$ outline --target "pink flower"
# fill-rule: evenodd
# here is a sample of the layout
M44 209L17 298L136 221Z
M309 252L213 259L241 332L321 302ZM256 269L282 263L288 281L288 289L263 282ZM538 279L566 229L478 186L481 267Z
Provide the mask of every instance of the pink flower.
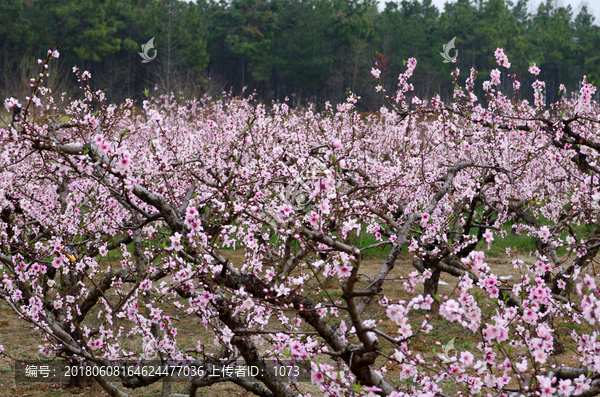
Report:
M416 58L410 58L407 62L407 68L412 71L413 70L415 69L417 65L417 61Z
M546 377L541 376L537 376L537 377L539 384L541 395L540 397L553 397L556 390L556 388L552 387L552 380Z
M473 363L474 357L471 352L464 351L460 353L460 362L467 366L471 365Z
M57 269L63 264L63 260L62 262L61 257L56 257L53 259L52 266Z
M320 193L325 192L329 192L331 189L329 180L327 178L323 178L316 181L315 182L314 189L310 197L312 199L316 198Z
M585 375L581 374L576 380L575 378L575 385L576 391L575 389L574 395L579 395L583 393L585 391L590 390L590 387L591 379L586 379Z
M549 228L547 227L549 226L545 226L541 227L539 233L538 231L538 236L545 244L551 236L551 233Z
M527 359L523 359L520 363L516 363L515 365L518 371L523 372L527 370L528 366L528 364Z
M377 79L379 79L381 71L379 69L373 68L372 67L371 74Z
M407 309L403 306L394 304L389 306L388 307L386 311L387 316L395 323L399 325L405 321L406 319L405 314Z
M545 364L547 360L548 356L546 352L543 349L539 348L540 349L536 349L532 352L533 358L534 356L534 361L541 364Z
M558 388L559 392L565 396L569 396L572 395L575 390L575 386L572 386L572 381L569 379L560 379L559 382Z
M403 364L400 373L400 379L403 380L408 379L416 375L417 373L417 369L415 365L409 364Z
M102 347L103 345L103 341L100 339L93 339L95 340L91 340L88 344L91 349L92 347L92 350L96 350Z
M460 319L461 315L464 311L460 307L459 303L452 299L451 299L441 305L439 311L440 315L449 321L453 322Z
M488 229L487 229L483 236L484 237L488 247L488 251L490 248L491 243L494 241L493 233Z
M181 238L182 236L180 233L176 232L173 236L170 236L171 243L171 247L169 247L169 250L180 251L184 248L181 242Z
M121 173L121 174L125 174L129 168L131 161L129 157L129 155L125 154L116 162L115 171Z
M278 213L282 219L286 219L290 217L294 212L294 211L291 206L286 204L287 205L283 205L278 209Z
M417 250L419 246L417 241L418 240L412 239L408 249L410 251L408 252L413 252Z
M313 370L311 374L311 379L313 383L320 384L324 381L324 376L322 372Z
M327 200L323 200L319 205L318 207L321 212L326 215L330 214L330 208L329 201Z
M52 53L52 56L55 58L59 58L60 55L58 51L56 50L55 49Z
M10 98L9 98L4 101L5 108L9 111L14 108L16 107L21 108L22 106L18 101L16 98L12 97Z
M254 303L250 297L248 297L242 302L241 309L244 310L250 310L254 305Z
M339 277L348 277L351 275L352 267L347 265L343 265L337 269Z
M528 324L532 324L536 322L538 318L537 313L536 311L531 308L525 308L523 311L522 318L524 322Z
M491 79L491 84L496 85L500 84L500 79L501 73L499 69L495 69L490 72Z
M273 277L275 277L276 274L273 267L267 269L265 273L265 278L269 281L271 281Z
M286 295L289 293L291 289L284 286L286 285L283 284L281 284L275 288L275 290L277 293L277 297L281 296Z
M497 49L494 54L495 57L498 65L502 65L507 68L510 68L510 63L508 62L508 58L501 48L497 48Z
M529 72L532 74L537 76L540 72L540 69L536 66L535 62L532 67L531 65L529 68Z

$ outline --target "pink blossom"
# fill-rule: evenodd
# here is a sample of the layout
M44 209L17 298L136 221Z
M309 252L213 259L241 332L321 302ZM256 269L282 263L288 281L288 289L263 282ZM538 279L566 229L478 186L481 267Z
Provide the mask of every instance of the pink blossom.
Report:
M311 381L316 384L320 384L323 383L324 379L325 379L323 373L319 371L315 371L313 370L311 374Z
M499 48L497 48L494 54L495 57L498 65L502 65L507 68L510 68L510 64L508 61L508 57L504 53L503 49Z
M278 210L278 213L283 220L284 218L284 220L288 218L294 214L294 211L290 205L285 204L285 205L280 206Z
M538 235L543 242L547 242L551 236L551 233L548 227L547 226L543 226L542 228L541 226L539 233L538 231Z
M176 232L171 236L169 238L171 242L171 245L168 250L181 251L184 249L181 239L182 235L180 233Z
M460 319L461 315L464 311L460 306L455 300L451 299L441 305L439 311L440 315L449 321L453 322Z
M277 297L287 295L290 291L291 289L284 286L286 285L283 284L281 284L275 288L275 290L277 293Z
M330 214L330 209L329 200L324 200L320 202L318 207L321 212L326 215Z
M499 85L500 83L500 78L501 74L500 70L496 69L495 69L490 72L491 79L491 84L495 85Z
M493 233L488 229L487 229L483 236L488 246L488 251L490 248L491 243L494 241Z
M554 394L553 394L556 390L556 388L552 387L552 380L546 377L541 376L537 376L537 381L538 379L541 395L541 397L553 397Z
M474 357L470 352L464 351L460 353L459 358L459 362L464 365L469 366L473 363Z
M14 108L21 108L22 106L18 101L16 98L12 97L10 98L9 98L4 101L4 105L7 111L9 111Z
M540 69L537 67L535 63L531 66L529 68L529 72L534 75L536 76L540 73Z
M586 378L583 374L574 380L575 384L575 390L573 394L574 395L579 395L586 391L590 390L590 386L591 380Z
M406 310L407 309L400 305L390 305L387 309L386 313L389 318L395 323L398 325L402 324L406 319L405 316Z

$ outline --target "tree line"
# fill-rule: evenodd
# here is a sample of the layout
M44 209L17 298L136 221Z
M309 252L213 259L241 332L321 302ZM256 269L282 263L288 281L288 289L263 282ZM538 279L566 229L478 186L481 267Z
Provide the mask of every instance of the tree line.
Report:
M429 0L388 2L380 12L375 0L199 0L192 2L173 0L4 0L0 5L0 90L5 96L26 96L27 80L39 72L36 60L48 45L48 40L61 45L59 65L51 74L55 90L67 91L77 83L70 70L75 65L92 73L94 88L105 89L110 99L117 102L129 97L142 99L144 91L177 92L195 96L205 93L218 95L225 90L237 95L255 94L260 101L289 100L292 106L342 102L350 91L362 97L362 110L374 110L382 103L369 70L376 64L381 73L383 89L393 90L408 58L417 57L419 64L411 81L416 87L415 95L425 98L437 93L449 101L453 90L451 72L458 66L463 80L472 66L479 71L478 89L497 65L492 55L497 46L504 48L512 64L511 70L523 83L521 95L533 98L528 82L527 67L535 62L541 69L540 80L545 80L547 104L557 99L561 82L569 92L578 90L585 74L590 82L600 81L600 31L589 9L583 5L579 10L557 5L554 0L547 0L530 14L528 0L457 0L440 10ZM456 63L445 63L439 53L454 36L457 52ZM154 61L143 63L138 53L153 36L157 53ZM503 76L503 92L511 90L511 80Z

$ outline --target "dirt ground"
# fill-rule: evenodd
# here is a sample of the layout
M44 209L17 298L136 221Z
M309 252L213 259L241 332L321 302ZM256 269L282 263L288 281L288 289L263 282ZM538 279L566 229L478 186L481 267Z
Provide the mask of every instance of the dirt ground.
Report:
M83 389L64 388L65 384L15 383L13 360L5 356L0 356L0 397L27 396L31 397L50 396L82 396L97 397L108 395L97 385ZM38 347L40 343L35 332L25 323L16 317L4 302L0 302L0 345L4 345L13 358L28 360L38 359ZM460 350L470 350L476 355L476 339L456 324L450 324L437 316L433 316L431 322L434 327L430 337L446 343L455 337L455 347ZM389 277L392 281L385 284L384 294L393 301L410 298L415 295L406 292L398 278L405 277L414 270L412 266L412 254L402 254ZM212 342L212 336L196 318L182 318L178 326L178 342L183 346L189 344L194 346L198 338ZM487 262L498 276L509 277L508 282L514 282L520 279L520 275L515 270L506 256L485 258ZM232 384L219 384L199 391L198 395L210 397L237 396L247 396L254 395ZM452 295L457 283L457 278L442 273L439 289L440 297ZM364 261L361 266L361 273L373 278L383 260L376 258ZM136 390L125 390L133 396L160 396L162 382L152 386ZM434 354L429 343L425 340L422 345L416 344L411 345L414 351L419 351L426 357L430 357ZM222 252L232 263L240 263L243 259L243 251L228 250ZM576 362L573 352L569 351L557 358L557 364ZM316 386L307 383L301 385L301 390L310 392L314 396L320 395ZM395 325L383 322L379 328L392 334L396 331ZM186 383L175 382L172 387L172 392L181 392ZM423 319L422 315L416 314L412 324L420 324ZM367 315L377 316L380 312L375 308L371 308ZM335 285L331 290L332 294L341 294L341 289ZM368 286L368 277L363 277L359 287ZM568 351L570 337L563 338ZM398 379L393 371L385 377ZM570 329L557 329L565 336ZM417 288L417 293L422 293L422 286ZM133 345L140 341L127 341Z

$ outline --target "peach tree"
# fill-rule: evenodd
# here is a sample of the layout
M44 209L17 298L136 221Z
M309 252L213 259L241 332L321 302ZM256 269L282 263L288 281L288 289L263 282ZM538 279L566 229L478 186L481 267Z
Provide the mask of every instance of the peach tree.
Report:
M477 73L472 69L464 81L456 68L453 103L445 103L437 96L426 100L413 96L410 78L418 62L411 58L395 92L389 95L378 85L385 103L377 117L362 118L355 110L357 96L319 113L290 109L285 103L259 104L255 100L230 97L187 100L175 96L149 97L138 110L132 101L108 105L103 92L89 89L90 72L75 70L81 84L81 98L55 100L50 87L43 87L48 62L60 54L51 48L23 106L13 97L4 102L14 119L0 129L0 298L39 335L41 355L99 367L142 358L141 351L123 343L128 339L142 341L163 362L220 363L240 360L262 370L256 377L189 375L186 396L196 396L198 388L228 381L262 397L316 394L331 396L563 395L590 396L600 393L600 346L597 322L600 308L593 264L600 245L600 133L595 88L583 79L581 91L547 106L542 96L544 81L534 80L534 103L519 98L520 84L501 48L494 53L499 66L483 84L485 98L474 95ZM525 257L506 248L506 259L520 276L513 280L500 279L486 260L485 248L512 232L535 239L536 251ZM440 343L432 334L432 316L458 324L479 343L470 351L460 350L455 358L430 353L422 348ZM163 396L174 395L164 374L121 373L117 382L99 374L92 377L112 396L128 396L127 391L164 380ZM285 382L268 367L266 362L292 360L310 368L311 388L296 382ZM199 329L193 346L178 340L179 319L196 317ZM364 286L364 260L369 252L387 247L388 253ZM437 293L440 273L454 275L457 281L448 297ZM575 347L576 365L556 365L568 342ZM497 90L502 78L513 81L511 97ZM243 250L243 260L231 262L226 248ZM398 260L402 250L414 254L413 265ZM401 289L410 299L394 300L385 295ZM573 332L560 335L556 327L568 323ZM394 268L411 266L408 276L399 276ZM358 234L373 243L358 244ZM0 347L10 357L10 346ZM379 70L372 69L379 85Z

